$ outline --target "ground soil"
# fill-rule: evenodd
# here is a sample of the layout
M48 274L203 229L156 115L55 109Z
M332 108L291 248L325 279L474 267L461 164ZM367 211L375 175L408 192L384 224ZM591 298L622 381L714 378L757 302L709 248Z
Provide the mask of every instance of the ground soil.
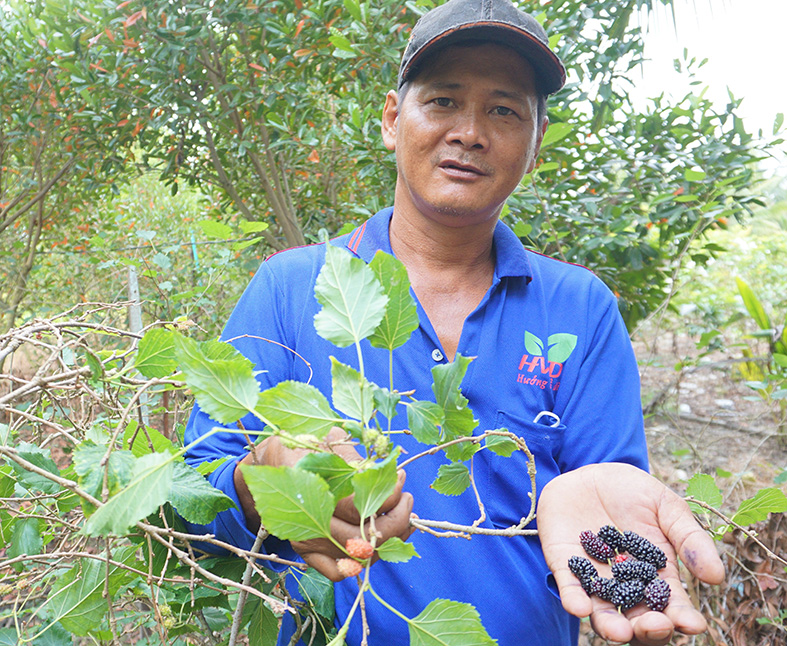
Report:
M746 386L735 368L736 353L715 353L698 361L694 343L687 337L666 332L635 340L635 348L641 368L642 387L652 472L676 491L683 493L692 474L701 473L714 474L726 500L724 510L734 510L738 502L753 495L760 488L774 486L774 478L787 467L787 446L778 431L779 408L769 407ZM754 541L739 531L728 535L718 545L727 569L727 581L721 586L711 587L688 578L686 588L709 622L709 633L695 637L676 635L671 643L677 646L762 646L787 643L787 619L780 611L787 613L787 577L784 566L773 559ZM784 514L772 514L770 521L756 525L758 538L777 554L787 559L787 519ZM599 646L609 643L594 634L588 622L583 622L579 646ZM676 371L679 363L687 367Z

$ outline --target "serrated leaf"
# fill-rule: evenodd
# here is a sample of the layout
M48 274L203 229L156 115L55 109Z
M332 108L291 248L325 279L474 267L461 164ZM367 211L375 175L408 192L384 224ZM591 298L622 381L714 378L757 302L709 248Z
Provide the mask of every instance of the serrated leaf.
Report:
M390 350L397 348L404 344L418 327L419 323L416 304L410 291L410 283L406 268L402 262L390 255L378 250L369 266L374 272L388 299L384 317L373 333L369 337L369 341L373 347L384 348Z
M163 378L172 374L177 367L177 362L175 348L175 333L164 328L155 328L148 331L139 342L135 363L137 370L144 376L148 378Z
M739 293L747 310L761 330L767 330L771 329L771 325L770 320L762 304L747 283L737 276L736 281Z
M781 513L787 511L787 497L779 488L767 488L759 490L755 496L743 501L739 506L737 511L732 519L734 523L744 526L765 520L770 513Z
M231 498L212 485L194 469L182 462L175 462L173 478L168 500L182 517L189 522L197 524L206 524L213 520L218 513L236 506Z
M422 443L433 445L438 444L440 439L440 428L444 421L444 412L441 406L433 402L425 401L415 401L407 405L408 423L409 429L416 440Z
M60 485L42 475L28 471L13 461L12 466L18 483L28 490L50 493L56 493L61 490ZM51 458L48 451L26 442L22 442L17 447L17 454L22 458L38 467L59 477L60 473L55 463Z
M248 626L246 630L250 644L260 645L275 644L279 630L279 621L277 617L273 612L262 600L257 597L252 597L246 600L248 601L244 610L244 616L248 622Z
M510 457L518 448L517 444L512 438L498 435L490 435L485 438L484 442L487 449L502 457ZM508 429L494 429L504 431Z
M377 463L363 471L355 474L352 479L353 488L355 495L353 501L362 518L367 518L376 513L382 504L394 491L397 481L397 470L396 459L399 453L398 446L386 459Z
M339 411L351 418L366 424L371 418L374 408L373 386L356 370L340 362L331 355L332 393L333 406Z
M104 486L105 476L109 495L113 496L126 486L130 480L135 459L131 452L123 450L116 450L111 452L106 464L101 467L101 463L107 452L107 447L83 443L74 450L73 462L80 486L88 493L101 500ZM94 510L93 506L85 501L83 505L86 515L91 514Z
M169 440L153 427L148 426L143 429L139 429L139 423L135 420L131 420L125 430L123 440L123 445L127 447L136 458L153 452L160 453L166 452L173 453L177 451L177 447Z
M435 599L416 617L409 622L410 646L491 646L497 643L487 634L482 624L478 612L472 605L443 599Z
M392 419L397 413L396 409L402 397L397 393L389 391L387 388L382 388L372 383L374 407L388 419Z
M103 596L105 584L106 566L99 561L91 559L82 559L57 579L44 605L38 609L38 616L50 616L70 632L82 636L98 627L108 609L107 601ZM111 571L116 571L117 567L112 566Z
M336 500L325 481L315 474L296 468L245 465L241 464L240 469L252 495L263 525L269 532L281 539L297 541L330 536L330 522L336 504Z
M689 479L686 492L686 496L691 496L709 505L714 508L718 508L723 503L723 496L713 477L707 474L695 474ZM696 513L703 513L701 506L689 504Z
M216 342L208 342L198 343L179 334L176 338L176 355L188 386L194 394L200 407L213 419L223 425L235 422L250 412L253 413L259 397L259 386L253 375L253 367L251 362L227 344Z
M10 543L8 547L8 557L13 558L24 555L32 556L41 553L43 546L43 541L40 531L40 522L38 518L24 517L17 519L13 526Z
M538 337L528 331L525 331L524 341L526 350L530 355L537 356L543 356L543 344Z
M569 357L576 346L577 340L577 336L569 333L557 333L548 336L548 361L556 363L564 363Z
M458 353L452 363L436 365L432 370L433 382L433 390L437 404L443 409L444 417L441 441L449 441L460 437L472 435L477 425L477 421L468 405L468 399L460 392L460 385L472 360ZM470 458L478 449L478 445L468 442L454 444L444 450L451 461L463 461Z
M325 264L319 273L315 286L315 296L323 309L315 315L314 324L318 334L339 347L346 347L367 337L377 328L385 313L388 299L370 267L359 258L354 257L348 252L327 243Z
M335 613L334 587L332 582L313 568L309 568L303 573L298 582L300 592L318 614L332 622Z
M438 476L432 484L431 488L442 494L454 496L459 495L465 491L471 484L470 476L468 467L463 462L455 462L441 465L438 469Z
M167 500L172 482L174 468L172 455L155 453L144 456L135 461L129 482L121 491L111 498L86 521L82 532L89 536L108 535L124 535L132 525L152 513Z
M420 557L412 544L397 537L391 537L376 549L379 558L387 562L406 562L415 557Z
M285 430L292 435L310 434L320 438L325 437L332 427L345 421L336 415L321 392L315 387L305 383L288 380L279 383L274 387L259 393L257 411L260 417L268 423Z
M300 459L295 466L318 475L327 482L336 499L340 499L352 494L353 490L351 479L357 471L338 455L331 453L309 453Z

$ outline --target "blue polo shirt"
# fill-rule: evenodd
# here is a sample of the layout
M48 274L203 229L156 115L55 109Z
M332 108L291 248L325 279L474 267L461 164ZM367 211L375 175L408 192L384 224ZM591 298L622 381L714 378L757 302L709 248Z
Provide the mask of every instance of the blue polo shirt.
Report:
M591 463L616 461L648 468L637 364L613 293L589 270L526 251L514 233L501 222L494 231L495 270L492 287L464 323L457 352L473 358L461 387L479 423L477 433L503 427L522 436L536 459L538 493L557 474ZM470 540L437 537L418 532L410 538L420 556L404 564L375 563L370 573L374 589L405 616L415 617L436 597L474 604L488 633L502 645L568 646L577 643L578 621L563 611L552 577L545 563L537 537L510 538L475 536ZM325 246L317 245L277 253L262 264L229 319L221 338L239 338L232 344L255 364L263 390L285 379L308 380L331 400L330 355L358 369L355 347L339 349L315 334L313 320L320 307L314 296L314 283L324 262ZM483 526L501 528L516 524L530 509L530 484L525 456L519 451L507 459L482 450L473 457L473 473L487 514ZM417 399L433 401L431 368L446 361L441 344L422 307L418 304L419 326L408 342L394 353L394 387L414 391ZM406 488L415 497L414 512L421 518L471 524L480 514L472 489L459 496L443 496L429 488L446 457L439 454L408 465ZM232 455L237 457L210 474L210 481L238 502L232 478L236 462L245 455L243 436L218 434L199 444L187 458L191 464ZM381 211L351 233L332 241L369 263L378 249L392 254L388 232L391 208ZM407 624L367 595L366 604L371 646L409 645ZM222 512L210 525L190 527L249 550L254 540L239 509ZM389 352L362 343L366 377L379 385L388 386ZM354 578L335 585L337 626L343 622L358 590ZM195 405L186 432L187 444L217 424ZM395 435L396 441L411 456L426 448L409 435ZM296 558L288 543L270 538L265 549L284 557ZM356 615L346 641L350 645L361 644L361 617ZM392 428L407 428L406 412L402 405ZM285 643L293 622L285 617L279 643ZM533 422L544 410L559 417L560 425L552 426L552 416ZM242 421L247 428L261 428L261 423L251 415Z

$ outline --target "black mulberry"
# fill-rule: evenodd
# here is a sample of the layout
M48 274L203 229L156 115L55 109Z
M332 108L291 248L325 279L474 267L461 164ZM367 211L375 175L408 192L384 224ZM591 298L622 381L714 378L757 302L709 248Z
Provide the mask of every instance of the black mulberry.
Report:
M635 580L633 581L618 581L612 593L610 601L621 611L625 611L632 608L642 601L644 597L645 585L642 581Z
M645 561L640 561L632 559L620 562L617 562L612 565L612 571L613 577L621 581L638 580L642 581L647 584L657 577L657 571L654 565Z
M592 580L591 593L606 601L611 601L614 595L614 592L619 582L614 579L598 577Z
M651 610L658 611L662 611L668 606L671 591L668 583L664 579L657 578L646 586L644 593L644 601Z
M618 552L622 552L626 551L626 540L624 534L612 525L605 525L598 530L598 537L606 543L612 548Z
M587 530L580 533L579 539L582 546L586 553L593 558L599 561L606 562L614 558L615 554L611 547L590 530Z
M640 536L633 531L627 530L624 534L627 544L627 551L638 560L645 561L652 564L658 570L666 566L667 559L665 553L659 548L643 537Z
M589 559L577 556L572 556L568 562L568 566L571 571L579 580L586 593L592 594L592 584L594 579L598 578L598 572Z

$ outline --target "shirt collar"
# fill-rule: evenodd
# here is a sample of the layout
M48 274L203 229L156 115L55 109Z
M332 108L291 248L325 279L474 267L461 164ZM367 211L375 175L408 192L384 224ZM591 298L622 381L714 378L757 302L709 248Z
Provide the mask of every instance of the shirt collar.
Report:
M379 249L392 255L389 233L389 225L394 207L387 207L374 215L352 232L336 240L336 244L343 246L366 262L370 262ZM519 239L505 223L498 221L494 233L495 263L495 278L512 277L524 277L531 281L532 273L527 253Z

